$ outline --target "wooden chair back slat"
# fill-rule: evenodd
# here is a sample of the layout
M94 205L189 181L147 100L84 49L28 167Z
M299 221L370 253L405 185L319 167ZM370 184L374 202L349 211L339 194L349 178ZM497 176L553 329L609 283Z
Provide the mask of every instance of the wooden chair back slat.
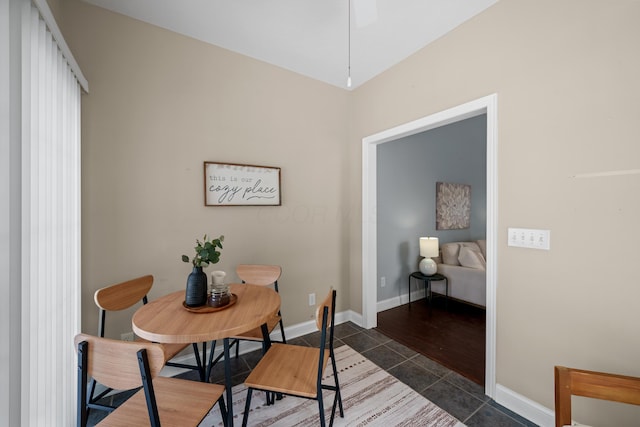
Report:
M148 294L153 284L153 275L147 275L103 288L96 291L94 295L94 300L97 306L102 309L108 311L117 311L127 309L142 300L144 296Z
M572 395L612 401L631 404L640 405L640 378L615 374L569 368L561 366L555 366L555 409L556 427L570 425L572 421L571 399Z
M112 389L121 390L133 389L142 385L140 370L136 353L141 349L146 349L152 378L156 377L165 364L164 350L160 344L134 341L123 341L97 337L85 334L78 334L74 339L76 350L79 343L88 341L88 360L87 373L98 382Z
M280 278L282 271L281 267L276 265L239 264L236 268L236 272L239 278L245 283L263 286L267 286L273 284Z

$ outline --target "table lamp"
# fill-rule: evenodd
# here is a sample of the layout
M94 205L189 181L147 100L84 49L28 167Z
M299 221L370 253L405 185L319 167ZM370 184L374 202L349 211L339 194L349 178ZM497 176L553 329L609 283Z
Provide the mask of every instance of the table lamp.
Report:
M420 254L423 258L419 264L419 269L421 273L427 276L434 275L437 271L437 264L430 258L439 256L439 249L438 238L434 237L422 237L419 239L420 247Z

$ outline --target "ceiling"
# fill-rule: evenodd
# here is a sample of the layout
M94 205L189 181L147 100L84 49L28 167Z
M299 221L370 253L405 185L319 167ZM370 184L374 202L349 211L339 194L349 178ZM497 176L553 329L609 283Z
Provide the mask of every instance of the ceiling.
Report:
M499 0L84 0L89 3L269 63L335 86L348 89L349 63L353 89L386 70L492 5Z

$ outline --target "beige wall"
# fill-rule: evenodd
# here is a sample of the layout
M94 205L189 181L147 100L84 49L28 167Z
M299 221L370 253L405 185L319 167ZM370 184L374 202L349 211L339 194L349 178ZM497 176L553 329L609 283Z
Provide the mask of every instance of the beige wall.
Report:
M324 293L330 284L338 288L340 309L361 310L361 138L495 92L499 96L497 364L498 383L548 408L553 408L553 365L558 364L640 375L639 309L640 291L634 262L637 255L640 175L574 179L575 174L640 168L638 136L640 58L637 54L639 1L627 0L613 2L574 0L503 0L459 28L352 93L72 0L65 0L63 32L90 85L91 93L83 98L83 330L93 332L97 325L92 293L103 285L150 272L157 278L152 297L183 288L189 268L178 259L201 234L226 234L225 248L218 268L230 272L241 262L282 264L283 313L289 325L307 320L313 311L305 305L308 292ZM283 207L251 207L205 208L202 202L202 163L205 159L282 167ZM509 226L551 229L551 252L506 247L506 231ZM617 425L633 425L637 412L582 406L580 421L603 425L614 424L601 418L615 414ZM129 329L127 312L110 324L114 336Z
M180 261L182 253L192 255L196 237L225 234L221 262L204 270L224 269L235 282L235 266L240 263L275 263L284 267L280 282L286 323L290 325L310 320L315 308L307 306L309 292L324 296L331 285L338 289L340 311L348 308L347 262L342 209L347 193L341 189L347 177L347 93L317 81L76 1L65 2L65 37L90 84L90 94L83 96L83 189L83 307L82 326L88 333L97 329L97 310L93 302L94 290L112 283L149 273L156 276L151 298L184 288L190 265ZM217 161L281 167L282 179L282 207L203 207L203 161ZM130 329L130 313L123 313L108 323L108 334L115 336Z
M574 179L575 174L640 168L640 103L640 57L638 53L640 6L639 1L530 1L504 0L423 50L354 92L352 146L351 192L360 194L360 138L493 93L498 93L498 198L497 383L553 409L553 365L560 364L640 376L640 322L638 274L635 266L640 238L640 175ZM549 252L506 247L508 226L551 229L551 248ZM602 411L602 416L583 415L582 420L594 425L637 425L640 413L638 408L616 423L602 418L612 412ZM352 286L352 308L362 295ZM352 233L351 245L358 246L359 235Z

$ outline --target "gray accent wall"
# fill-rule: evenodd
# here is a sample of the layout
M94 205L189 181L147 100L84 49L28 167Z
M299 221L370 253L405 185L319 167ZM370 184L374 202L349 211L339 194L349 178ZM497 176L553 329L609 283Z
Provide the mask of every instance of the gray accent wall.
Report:
M486 115L481 115L417 134L382 144L377 147L377 302L405 295L408 291L408 275L419 268L419 237L430 236L438 237L441 244L447 242L486 239ZM436 230L435 205L436 181L471 185L471 213L470 228L462 230ZM386 286L381 287L381 277L385 277Z

